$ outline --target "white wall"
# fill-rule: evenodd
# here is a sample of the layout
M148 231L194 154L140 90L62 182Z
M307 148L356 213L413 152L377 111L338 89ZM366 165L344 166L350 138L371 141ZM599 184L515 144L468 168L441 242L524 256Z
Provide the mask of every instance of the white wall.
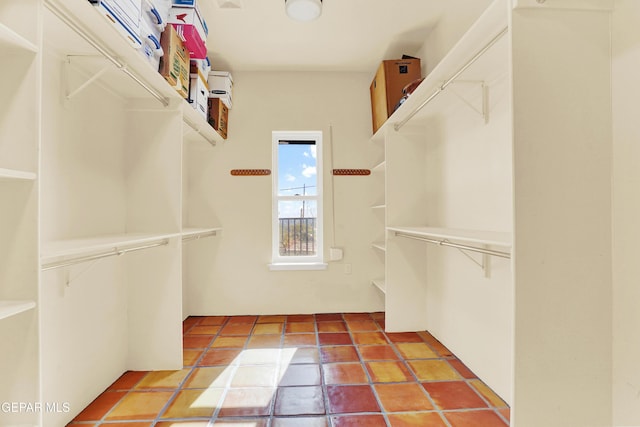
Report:
M51 241L104 233L124 232L124 203L117 203L124 188L124 147L123 138L124 106L123 101L96 85L90 86L70 102L62 101L62 58L48 54L44 57L43 110L40 183L41 237L44 245ZM40 304L41 338L42 402L69 402L73 413L77 413L87 405L125 370L127 353L127 290L124 283L122 260L114 258L91 264L81 264L68 269L49 270L41 273ZM46 413L44 425L61 425L69 421L69 413ZM89 103L93 109L91 114L85 114Z
M640 359L640 311L637 306L640 299L640 267L637 244L640 239L640 189L640 123L638 119L638 100L640 96L640 81L638 71L640 67L640 33L637 28L640 17L640 3L636 0L616 0L613 16L613 171L613 357L613 413L615 426L640 426L640 371L637 364Z
M332 238L330 138L328 129L333 126L334 168L369 168L371 164L366 154L370 147L371 126L369 88L371 76L367 73L292 73L236 72L234 76L234 105L229 117L229 140L210 151L191 151L189 160L196 175L189 176L191 198L199 200L215 218L189 218L192 223L218 223L224 230L215 240L215 255L193 255L191 262L199 264L198 277L192 277L188 294L189 314L238 314L297 313L383 310L383 301L371 283L370 267L376 259L371 247L374 218L370 208L371 177L335 176L335 243ZM328 254L327 248L333 245L344 248L344 260L330 263L327 271L270 271L268 265L271 260L271 177L232 177L230 169L271 168L271 133L275 130L322 130L324 135L325 213L325 258ZM345 274L345 264L351 264L352 274Z
M507 76L490 86L490 120L486 125L482 116L460 101L454 111L433 124L425 141L427 148L427 189L429 200L426 216L429 226L507 232L512 231L512 185L509 82ZM512 369L513 280L510 260L496 257L487 257L488 275L458 250L428 244L427 249L427 322L429 331L447 346L506 401L511 403ZM482 255L466 253L478 262L482 262ZM470 93L478 95L480 86Z
M424 76L430 72L451 49L460 38L487 8L492 2L492 0L475 0L471 1L465 0L447 0L446 9L437 25L429 34L423 46L414 56L421 58L422 74Z

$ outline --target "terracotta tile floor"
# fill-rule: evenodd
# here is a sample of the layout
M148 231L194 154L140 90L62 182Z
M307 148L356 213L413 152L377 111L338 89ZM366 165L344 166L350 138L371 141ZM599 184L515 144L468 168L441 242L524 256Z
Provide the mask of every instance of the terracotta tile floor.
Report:
M125 427L347 427L351 426L432 427L504 427L509 425L509 407L447 349L427 332L409 333L384 333L384 313L330 314L277 316L190 317L184 321L184 369L176 371L127 372L99 396L68 425L76 427L102 426Z

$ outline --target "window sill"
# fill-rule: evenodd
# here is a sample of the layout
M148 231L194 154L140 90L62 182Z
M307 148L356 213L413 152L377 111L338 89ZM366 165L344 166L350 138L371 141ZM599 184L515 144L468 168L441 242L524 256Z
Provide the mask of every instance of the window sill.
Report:
M269 269L272 271L284 271L307 270L326 270L328 266L328 263L315 262L313 263L273 263L269 264Z

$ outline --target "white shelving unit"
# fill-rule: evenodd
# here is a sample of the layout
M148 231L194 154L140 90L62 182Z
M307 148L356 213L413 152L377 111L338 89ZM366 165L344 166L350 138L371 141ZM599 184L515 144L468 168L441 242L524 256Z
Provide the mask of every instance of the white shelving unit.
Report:
M34 402L39 400L39 322L37 305L38 299L38 151L40 130L39 83L41 72L39 62L41 57L39 20L40 10L39 0L25 0L20 2L1 2L0 7L0 55L2 59L2 78L0 82L0 96L4 103L0 110L0 218L0 341L3 349L0 355L0 400L4 402ZM37 425L39 420L36 413L5 413L0 416L0 425Z
M386 165L384 149L384 138L372 138L373 156L371 171L372 191L371 208L375 221L376 230L372 236L371 246L374 252L373 257L374 264L371 269L371 282L374 287L380 291L383 298L385 293L384 280L384 274L386 258L385 249L386 200L385 195L385 185Z
M25 0L0 2L0 54L3 59L3 76L0 87L4 107L0 108L0 278L0 339L7 348L0 357L0 402L68 402L77 413L126 370L180 369L182 365L182 319L190 314L183 310L182 298L192 258L211 259L215 251L215 236L221 232L209 207L198 205L198 176L222 138L113 28L87 0ZM76 414L32 412L2 414L0 425L65 425Z
M610 235L604 233L588 244L577 236L586 236L609 219L610 188L597 182L609 182L610 139L611 113L607 101L610 97L609 13L611 2L545 2L496 0L431 72L409 98L372 137L373 147L384 144L385 266L384 282L387 330L392 331L429 330L512 406L511 425L523 426L608 425L610 414L597 402L609 400L607 374L598 378L597 385L575 380L582 372L597 371L607 355L590 353L586 342L610 342L610 331L599 328L610 321L610 309L595 309L610 289L609 260ZM570 395L574 403L544 414L534 408L549 407ZM481 262L469 252L446 249L448 244L486 251ZM483 274L468 258L485 268L484 257L490 259L490 271ZM562 377L549 378L549 365ZM574 212L553 218L553 212ZM569 295L580 295L575 305Z

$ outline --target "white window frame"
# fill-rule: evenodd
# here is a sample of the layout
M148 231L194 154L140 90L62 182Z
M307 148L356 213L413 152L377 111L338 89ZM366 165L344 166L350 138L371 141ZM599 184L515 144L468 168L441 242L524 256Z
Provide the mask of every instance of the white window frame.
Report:
M271 270L325 269L327 265L324 261L324 241L323 236L324 232L323 219L323 158L322 131L272 131L272 257ZM278 208L279 202L286 200L306 200L315 201L317 207L316 222L317 232L315 237L316 249L316 255L308 256L280 256L279 225ZM278 194L279 171L278 154L279 145L282 140L314 141L316 148L316 195L306 195L284 196Z

